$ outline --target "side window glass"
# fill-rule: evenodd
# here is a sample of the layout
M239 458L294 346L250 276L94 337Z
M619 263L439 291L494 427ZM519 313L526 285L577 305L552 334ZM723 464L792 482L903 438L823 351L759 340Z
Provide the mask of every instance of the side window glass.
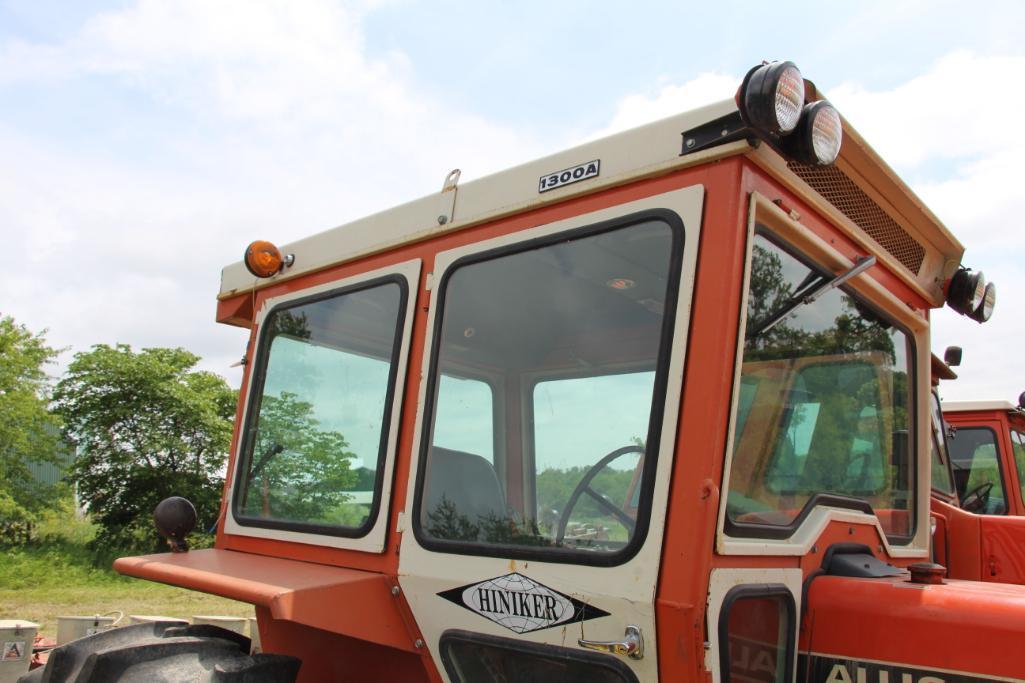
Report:
M260 364L254 374L254 387L235 510L240 523L258 526L310 528L328 533L355 535L370 527L380 491L379 475L386 447L399 320L404 292L396 282L387 283L276 309L264 320Z
M1007 514L1007 505L1003 488L995 433L991 429L983 427L959 427L950 441L950 450L956 486L963 509L981 514Z
M1013 428L1011 431L1012 444L1019 482L1021 489L1022 500L1025 501L1025 435Z
M588 541L626 543L633 528L637 504L635 483L642 457L650 412L649 402L654 382L654 371L539 382L534 389L533 402L537 502L541 523L574 544L581 545Z
M434 439L436 445L449 450L477 454L495 466L494 394L491 386L484 381L443 374L440 381L438 403L439 407Z
M781 243L774 242L763 227L758 228L753 241L739 393L732 434L732 457L727 493L727 534L786 538L803 513L824 494L863 500L873 508L885 532L894 540L911 538L914 530L913 449L913 397L909 381L914 350L912 337L847 288L823 289L833 277Z
M930 442L931 448L931 485L933 489L947 495L955 494L955 488L952 478L946 443L946 430L938 397L934 390L931 394L931 438Z
M722 683L738 683L752 681L763 683L786 683L792 679L792 657L795 641L795 604L792 596L784 586L740 586L730 591L725 597L719 623L720 659L720 679Z

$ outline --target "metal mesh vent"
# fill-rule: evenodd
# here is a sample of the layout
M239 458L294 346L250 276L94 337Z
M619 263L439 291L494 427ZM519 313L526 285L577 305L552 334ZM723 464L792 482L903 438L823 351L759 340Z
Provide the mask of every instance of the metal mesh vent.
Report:
M788 168L804 181L867 234L914 274L918 274L925 255L925 249L868 196L844 173L836 167L809 166L795 161L787 161Z

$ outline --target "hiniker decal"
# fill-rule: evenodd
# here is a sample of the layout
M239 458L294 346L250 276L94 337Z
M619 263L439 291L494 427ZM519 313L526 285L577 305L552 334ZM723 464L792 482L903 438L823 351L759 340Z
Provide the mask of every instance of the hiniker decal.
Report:
M547 628L569 622L577 622L610 615L609 613L553 590L519 573L511 573L506 575L440 592L439 596L520 634Z

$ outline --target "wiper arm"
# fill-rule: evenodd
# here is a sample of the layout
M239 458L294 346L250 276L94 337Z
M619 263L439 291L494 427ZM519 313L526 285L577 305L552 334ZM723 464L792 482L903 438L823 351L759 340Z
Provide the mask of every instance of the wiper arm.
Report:
M875 265L877 259L874 255L858 258L850 269L823 283L808 294L790 299L777 311L769 315L763 323L746 335L747 339L751 339L771 330L799 307L813 303L827 293Z

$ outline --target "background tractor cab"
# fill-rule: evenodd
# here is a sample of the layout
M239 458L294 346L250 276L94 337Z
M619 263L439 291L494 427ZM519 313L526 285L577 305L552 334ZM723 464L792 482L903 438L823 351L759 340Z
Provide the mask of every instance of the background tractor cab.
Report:
M964 508L982 514L1023 516L1025 512L1022 488L1025 477L1025 414L1020 403L1016 406L1006 401L945 401L942 410L950 427L948 442L956 487Z
M932 522L933 526L934 560L947 566L950 577L1025 585L1025 560L1019 550L1025 542L1025 518L1022 514L1021 477L1020 463L1025 463L1022 446L1014 441L1015 433L1020 437L1025 426L1021 410L1006 402L941 402L936 388L940 380L957 379L950 366L959 363L960 349L945 354L946 362L933 355L932 365L933 389ZM966 429L958 443L959 422Z
M981 322L996 298L979 274L960 267L963 247L788 61L753 67L733 98L462 185L452 172L439 193L285 246L256 243L222 274L217 320L251 330L232 452L214 548L117 560L121 572L256 604L263 650L301 660L300 680L490 681L719 681L1009 680L1025 676L1015 645L1025 633L1025 587L946 580L931 560L929 310L946 304Z

